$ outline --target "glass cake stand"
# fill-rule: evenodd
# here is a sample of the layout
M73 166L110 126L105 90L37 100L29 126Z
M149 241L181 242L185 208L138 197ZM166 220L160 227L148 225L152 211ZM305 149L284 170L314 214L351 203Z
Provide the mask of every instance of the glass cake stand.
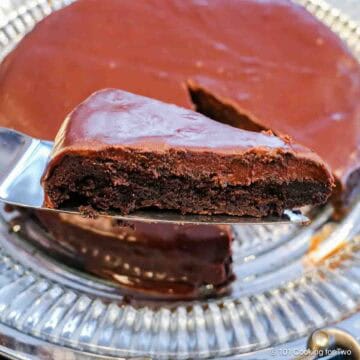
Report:
M142 302L129 304L114 285L65 266L48 256L31 243L36 242L47 244L52 240L29 220L27 226L33 235L33 242L26 241L20 234L20 225L0 206L0 351L13 358L43 358L74 359L128 357L149 358L171 358L175 359L221 357L232 359L292 359L306 348L306 340L314 329L334 324L360 338L360 207L359 201L340 223L330 221L332 210L329 206L318 211L314 221L308 228L292 225L240 226L234 227L233 264L237 280L233 283L231 294L222 298L188 302ZM67 0L43 0L25 1L14 0L15 8L0 15L0 56L4 56L36 22L53 11L71 2ZM298 0L342 37L359 57L360 54L360 27L340 12L323 1L313 0Z

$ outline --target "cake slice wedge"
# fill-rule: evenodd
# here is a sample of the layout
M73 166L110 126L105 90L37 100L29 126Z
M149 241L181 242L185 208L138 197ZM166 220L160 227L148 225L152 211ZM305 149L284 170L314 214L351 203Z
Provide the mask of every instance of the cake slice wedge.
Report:
M285 209L292 209L308 205L323 204L328 198L335 182L327 166L316 154L286 138L277 137L269 133L257 133L234 128L214 121L198 113L156 100L114 89L105 89L95 93L73 110L65 120L56 138L50 161L42 180L45 193L45 206L52 208L75 207L92 209L101 213L114 212L124 215L139 209L152 208L174 210L182 213L207 214L224 214L260 217L274 214L281 215Z

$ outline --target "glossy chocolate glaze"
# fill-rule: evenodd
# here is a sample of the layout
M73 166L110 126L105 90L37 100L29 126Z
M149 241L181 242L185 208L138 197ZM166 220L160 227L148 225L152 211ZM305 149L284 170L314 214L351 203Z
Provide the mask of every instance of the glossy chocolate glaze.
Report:
M118 158L122 161L130 161L136 167L137 162L142 162L145 154L151 153L152 157L147 159L147 170L157 172L164 166L163 159L154 156L167 154L166 161L173 174L184 175L190 174L195 179L207 174L213 178L215 173L218 183L230 185L248 185L258 181L267 181L271 179L280 183L285 183L296 180L300 181L311 180L322 182L330 194L333 181L330 171L316 154L301 146L268 133L260 133L237 129L210 119L198 113L174 105L115 89L104 89L92 95L75 109L65 120L55 140L55 145L43 182L45 189L50 182L54 169L66 156L75 155L108 159ZM46 205L51 206L52 202L47 197Z
M316 151L331 167L342 185L359 166L360 113L360 66L339 38L301 7L285 0L216 0L212 1L196 0L150 1L80 0L68 7L49 16L34 29L3 62L0 68L0 123L42 138L53 139L66 114L94 91L107 87L115 87L191 108L186 84L204 89L244 114L263 128L270 128L277 132L291 135L295 140Z
M300 7L283 0L201 1L157 1L79 0L74 4L50 16L39 24L0 65L0 124L52 141L67 113L93 92L106 87L116 87L187 107L192 107L186 84L192 80L192 86L202 86L266 126L287 133L317 151L331 166L334 171L344 183L358 166L359 120L358 94L359 88L359 67L349 52L337 37ZM103 242L90 230L86 238L94 244ZM101 271L101 266L92 261L93 271ZM57 221L60 238L62 223Z

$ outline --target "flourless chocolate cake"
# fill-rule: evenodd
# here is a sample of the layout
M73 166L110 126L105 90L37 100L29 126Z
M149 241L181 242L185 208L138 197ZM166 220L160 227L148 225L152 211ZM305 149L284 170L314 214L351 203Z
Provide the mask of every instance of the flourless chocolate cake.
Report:
M360 186L360 102L360 66L345 44L330 30L301 6L290 0L217 0L209 1L187 0L123 0L80 0L52 14L34 28L7 57L0 66L0 124L17 129L37 137L52 140L66 115L76 106L94 92L104 88L117 88L189 108L195 105L196 109L217 120L248 129L270 129L277 134L288 134L297 142L313 150L328 163L336 177L339 191L343 192L344 199L355 195Z
M99 89L115 87L189 108L193 107L220 121L253 130L271 129L290 134L295 140L316 151L331 167L344 198L348 198L359 189L359 105L360 71L358 63L338 37L301 7L288 0L216 0L212 1L180 0L165 1L161 0L78 0L69 6L52 14L38 24L0 64L0 124L43 139L53 140L66 115L83 100ZM66 235L71 232L62 219L54 217L50 225L39 217L41 222L63 242L65 251L70 252ZM95 221L81 219L81 226L87 221L92 223L82 241L90 241L100 249L104 239L99 234L107 218ZM102 263L94 261L92 252L81 254L86 270L102 274ZM108 225L108 247L113 243L115 256L121 256L122 249L118 247L117 228ZM74 217L72 230L74 234L78 217ZM112 279L123 284L119 276ZM119 267L114 273L122 274ZM151 253L151 241L147 246ZM112 270L107 267L109 277ZM74 258L78 257L74 249Z
M101 212L115 211L124 214L140 209L152 207L160 209L175 210L185 213L246 215L258 217L283 213L284 209L324 203L331 193L333 184L332 175L324 163L316 154L301 146L268 133L257 133L234 128L217 122L195 112L156 100L114 89L106 89L95 93L71 112L64 122L56 138L53 152L43 180L46 197L45 206L54 208L69 207L88 207Z

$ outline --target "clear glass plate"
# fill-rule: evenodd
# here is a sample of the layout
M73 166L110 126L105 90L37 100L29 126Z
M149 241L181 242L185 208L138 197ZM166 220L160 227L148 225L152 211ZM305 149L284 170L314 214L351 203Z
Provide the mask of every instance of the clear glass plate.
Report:
M234 228L236 236L233 249L234 270L238 279L233 283L231 295L223 298L191 302L142 302L129 304L112 284L69 268L49 257L19 236L19 225L1 208L0 215L0 333L10 336L14 331L12 347L20 335L41 341L27 352L45 351L50 346L59 346L58 351L77 349L77 354L95 353L110 356L153 356L157 358L202 358L234 355L238 358L274 358L272 354L263 351L286 343L296 347L303 338L316 328L353 319L360 305L360 203L357 203L341 223L330 223L331 207L322 209L311 226L303 228L292 225L240 226ZM35 0L0 17L0 53L3 57L35 23L48 14L72 1ZM356 54L360 55L360 28L338 11L318 0L299 1L347 41ZM33 231L34 241L46 243L46 235L36 228L36 224L28 222L29 231Z

